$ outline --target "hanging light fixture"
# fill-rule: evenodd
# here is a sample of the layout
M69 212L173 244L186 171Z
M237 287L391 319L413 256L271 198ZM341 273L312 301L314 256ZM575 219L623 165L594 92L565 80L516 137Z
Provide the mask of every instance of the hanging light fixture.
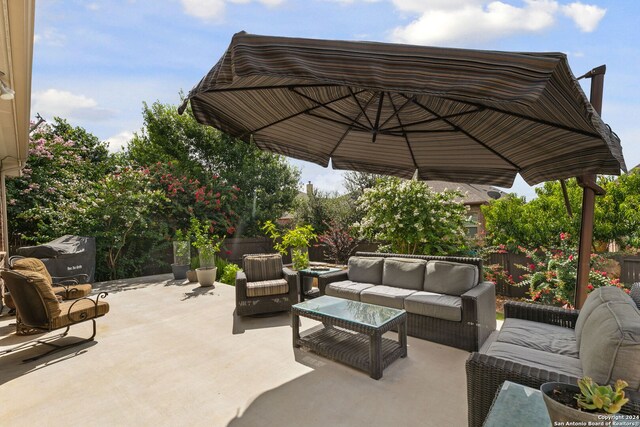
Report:
M15 96L15 91L8 86L4 81L2 78L6 76L4 72L0 71L0 99L5 100L13 100Z

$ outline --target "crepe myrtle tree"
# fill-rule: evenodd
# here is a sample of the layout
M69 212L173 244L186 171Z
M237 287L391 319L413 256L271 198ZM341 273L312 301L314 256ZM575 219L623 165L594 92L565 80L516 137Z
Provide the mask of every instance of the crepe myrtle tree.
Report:
M467 218L467 208L461 201L462 193L455 191L433 192L424 182L413 180L403 180L396 177L378 181L372 188L366 189L357 202L364 218L354 225L364 239L386 243L385 249L395 253L443 255L463 252L466 246L465 229L464 225Z

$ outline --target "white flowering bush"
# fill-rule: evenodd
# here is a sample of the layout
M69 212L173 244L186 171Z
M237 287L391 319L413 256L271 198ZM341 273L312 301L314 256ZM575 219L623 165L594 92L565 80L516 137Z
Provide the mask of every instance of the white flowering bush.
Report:
M364 219L354 225L364 239L386 243L385 249L395 253L443 255L463 252L466 246L466 236L464 224L467 219L467 207L461 202L462 194L457 191L434 192L422 181L389 178L381 180L373 187L366 190L357 202Z

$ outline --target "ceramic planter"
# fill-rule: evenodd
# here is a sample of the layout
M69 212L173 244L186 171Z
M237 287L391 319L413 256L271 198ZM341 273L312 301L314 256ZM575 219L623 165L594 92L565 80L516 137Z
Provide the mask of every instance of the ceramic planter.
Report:
M541 385L540 390L542 393L544 402L547 408L552 425L567 425L567 422L582 422L586 425L612 426L612 419L606 419L611 416L607 414L586 412L575 409L557 401L550 397L555 390L565 391L572 396L580 393L579 386L570 384L557 382L549 382Z
M196 269L197 279L201 287L208 287L213 286L216 278L217 267L202 267Z
M183 280L188 277L187 276L187 271L188 271L190 267L188 264L184 265L177 264L173 264L171 265L173 274L175 280Z
M191 269L187 271L186 275L189 282L197 282L197 274L195 269Z

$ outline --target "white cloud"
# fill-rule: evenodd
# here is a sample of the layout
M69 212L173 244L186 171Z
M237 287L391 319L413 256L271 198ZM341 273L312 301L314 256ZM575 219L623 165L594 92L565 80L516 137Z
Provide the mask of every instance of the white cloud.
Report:
M579 29L584 32L591 32L595 30L599 23L606 13L607 10L594 5L587 5L579 2L575 2L568 5L562 6L562 12L573 20Z
M48 46L56 47L65 46L67 39L65 35L54 28L46 28L39 32L34 34L34 43L47 45Z
M99 107L97 102L94 99L81 94L76 94L66 91L51 88L43 91L33 93L32 98L32 113L40 113L44 118L57 116L71 120L84 120L99 121L108 119L113 117L115 113L111 110Z
M185 13L208 22L217 22L221 21L224 15L227 3L242 4L247 4L255 1L269 7L275 7L280 5L287 0L181 0L183 7Z
M484 41L517 34L541 32L555 24L557 16L561 13L571 18L582 31L589 32L594 31L607 11L597 6L576 2L562 6L555 0L524 0L521 5L514 5L501 1L473 0L390 0L398 11L419 16L406 26L397 27L391 32L393 41L408 43L439 45L446 44L466 44Z
M129 141L134 137L134 133L127 131L123 131L113 136L106 139L106 141L109 145L109 152L115 152L122 151L127 146Z

